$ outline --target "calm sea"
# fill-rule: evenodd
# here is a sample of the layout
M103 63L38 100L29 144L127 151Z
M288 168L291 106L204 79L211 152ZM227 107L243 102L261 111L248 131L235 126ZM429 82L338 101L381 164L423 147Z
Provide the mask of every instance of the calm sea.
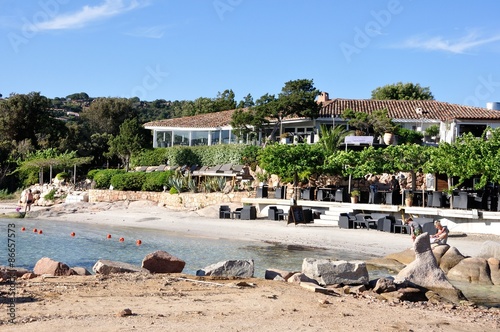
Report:
M255 264L255 277L264 278L265 270L271 268L300 272L304 258L328 258L338 260L365 260L369 258L364 255L348 251L334 251L290 245L277 245L258 242L248 242L206 238L181 236L165 231L138 228L110 226L80 223L26 219L0 219L0 239L0 265L8 265L7 237L9 224L15 224L15 252L16 266L32 270L39 258L46 257L65 263L71 267L79 266L84 267L91 273L96 260L105 259L129 263L140 266L144 257L151 252L162 250L187 262L183 273L195 275L197 270L220 261L238 259L253 259ZM500 286L478 286L463 284L457 284L467 297L477 303L500 307ZM390 274L387 270L369 269L370 280ZM135 240L141 240L142 244L138 246ZM42 230L42 235L32 230ZM118 241L121 237L125 238L123 242ZM75 236L70 236L73 231ZM109 233L111 238L106 238ZM20 230L24 227L25 231Z

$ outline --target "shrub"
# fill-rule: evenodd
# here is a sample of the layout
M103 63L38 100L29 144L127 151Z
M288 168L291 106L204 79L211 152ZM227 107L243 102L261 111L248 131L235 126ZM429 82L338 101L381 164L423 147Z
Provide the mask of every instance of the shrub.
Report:
M177 194L179 193L177 189L175 187L171 187L169 191L170 194Z
M93 180L95 175L101 170L95 169L94 170L90 170L87 174L87 178L91 180Z
M146 173L140 172L130 172L128 173L121 173L113 175L110 182L114 189L119 190L140 191L145 181L146 177Z
M70 177L68 173L66 172L61 172L57 174L56 175L56 179L60 181L63 180L68 180Z
M158 192L163 191L163 187L166 186L169 188L171 187L168 184L168 179L173 176L174 171L167 171L163 172L156 172L146 173L146 177L142 186L141 190L146 191L154 191Z
M44 197L45 200L53 201L55 199L56 189L53 189L49 191Z
M107 169L103 170L99 170L94 176L94 180L96 184L95 188L98 189L106 189L110 187L111 183L111 179L114 175L118 174L125 173L125 170L121 169Z

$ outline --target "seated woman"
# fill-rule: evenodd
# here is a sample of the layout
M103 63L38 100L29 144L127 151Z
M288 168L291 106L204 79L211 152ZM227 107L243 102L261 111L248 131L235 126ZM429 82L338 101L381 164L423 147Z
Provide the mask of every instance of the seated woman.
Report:
M442 244L446 244L449 232L448 228L446 226L442 226L440 222L440 221L435 220L437 221L434 221L434 225L437 230L436 234L430 236L430 240L431 244L433 243Z

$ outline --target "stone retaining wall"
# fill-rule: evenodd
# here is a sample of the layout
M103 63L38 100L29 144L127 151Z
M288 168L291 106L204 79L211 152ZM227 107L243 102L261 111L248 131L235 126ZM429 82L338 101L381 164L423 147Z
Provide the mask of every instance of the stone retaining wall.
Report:
M221 192L209 193L187 193L173 194L162 192L129 191L107 190L98 190L92 189L88 191L89 195L89 202L110 202L127 200L132 201L146 200L155 202L162 206L166 206L173 209L188 210L197 210L211 205L215 205L223 203L241 203L241 199L251 197L255 193L246 191L236 192L231 192L227 194Z

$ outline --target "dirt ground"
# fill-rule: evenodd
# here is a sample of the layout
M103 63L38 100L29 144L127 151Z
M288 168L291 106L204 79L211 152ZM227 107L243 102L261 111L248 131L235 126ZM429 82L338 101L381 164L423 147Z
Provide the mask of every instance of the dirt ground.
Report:
M7 331L147 331L321 331L498 331L500 327L500 309L438 306L417 303L394 303L380 300L375 293L351 294L342 294L341 289L335 289L333 294L316 293L297 284L259 279L211 279L178 274L158 275L134 274L109 276L38 277L31 280L18 281L16 285L17 298L15 324L8 323L7 284L0 285L2 296L0 308L0 330Z

